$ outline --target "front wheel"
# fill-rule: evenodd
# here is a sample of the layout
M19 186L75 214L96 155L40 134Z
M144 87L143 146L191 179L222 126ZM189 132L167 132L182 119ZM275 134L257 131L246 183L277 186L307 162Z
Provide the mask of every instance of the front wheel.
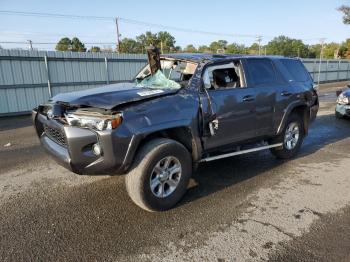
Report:
M181 144L173 140L160 138L153 140L143 146L138 153L135 159L133 166L130 171L126 176L126 188L129 195L135 204L148 211L160 211L169 209L175 205L182 197L186 192L188 183L191 176L192 166L192 162L191 157L187 149Z
M271 141L273 145L277 143L282 143L282 147L272 148L271 150L272 154L274 154L277 158L284 159L292 158L297 154L300 149L305 135L303 122L300 116L296 114L292 114L289 118L282 133Z

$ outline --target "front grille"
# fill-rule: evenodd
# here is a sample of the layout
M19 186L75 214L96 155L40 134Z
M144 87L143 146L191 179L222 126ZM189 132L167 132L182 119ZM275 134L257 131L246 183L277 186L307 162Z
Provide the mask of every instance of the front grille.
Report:
M45 133L50 139L59 144L62 146L66 147L67 146L65 134L59 129L47 126L48 125L44 125L44 131Z

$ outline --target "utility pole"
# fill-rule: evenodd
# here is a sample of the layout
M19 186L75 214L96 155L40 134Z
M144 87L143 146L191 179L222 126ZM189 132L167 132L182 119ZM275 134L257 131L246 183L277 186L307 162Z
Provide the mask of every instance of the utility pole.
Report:
M261 54L261 48L262 36L258 36L257 35L256 40L258 44L259 49L258 51L259 57Z
M33 49L33 45L31 44L33 44L32 40L27 40L29 44L29 50L32 51Z
M324 43L326 39L327 38L321 38L320 41L321 47L319 61L318 79L318 87L320 83L320 79L321 67L322 59L323 55Z
M119 32L119 27L118 22L119 18L117 17L116 16L115 20L117 35L117 52L120 53L120 36L121 36Z

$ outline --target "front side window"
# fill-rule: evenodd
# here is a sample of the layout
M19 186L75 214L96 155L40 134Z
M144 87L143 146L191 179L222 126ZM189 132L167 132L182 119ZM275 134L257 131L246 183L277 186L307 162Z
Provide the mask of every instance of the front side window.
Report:
M240 62L231 62L226 64L216 65L208 67L204 73L203 77L203 81L206 89L216 90L220 89L224 89L244 87L244 83L242 69Z
M247 65L249 69L250 75L252 79L254 85L258 86L261 85L272 84L276 82L277 78L275 70L273 65L271 61L267 59L247 59Z

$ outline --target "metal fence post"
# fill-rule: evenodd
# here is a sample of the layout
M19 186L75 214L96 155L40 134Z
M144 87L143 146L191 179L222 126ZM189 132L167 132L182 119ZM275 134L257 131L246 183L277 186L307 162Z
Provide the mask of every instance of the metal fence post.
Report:
M317 60L315 59L313 63L313 73L312 71L313 75L313 79L315 79L316 71L316 66L317 62L316 64Z
M109 83L109 78L108 65L108 61L106 56L104 59L105 63L106 77L106 82L108 86Z
M346 75L346 80L349 80L349 75L350 65L350 61L348 61L348 63Z
M52 92L51 88L50 75L49 71L48 58L46 54L44 57L46 72L47 76L47 80L48 90L50 98L52 97Z
M320 81L321 72L322 60L322 56L320 56L319 64L318 73L318 77L317 84L319 87Z

